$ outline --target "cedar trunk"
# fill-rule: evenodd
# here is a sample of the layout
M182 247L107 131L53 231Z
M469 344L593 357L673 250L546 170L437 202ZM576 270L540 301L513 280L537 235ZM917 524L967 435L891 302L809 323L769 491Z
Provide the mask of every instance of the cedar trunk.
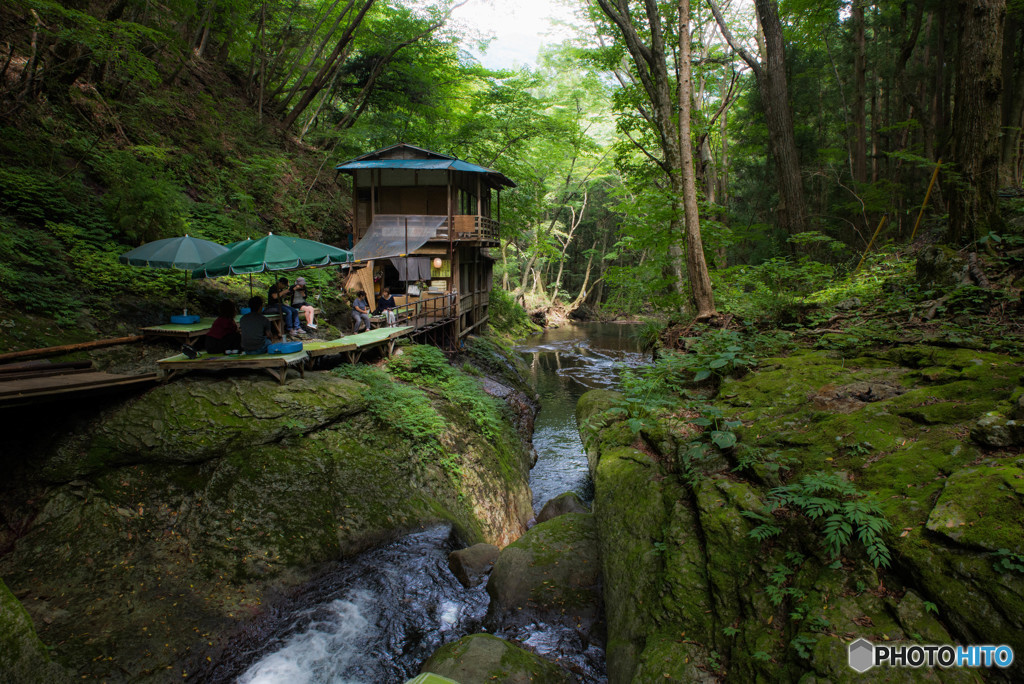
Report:
M1002 32L1006 9L1005 0L959 0L959 43L953 123L955 171L959 174L957 191L952 195L950 217L950 240L957 243L969 241L987 234L1001 225L997 203L998 174L1000 157L999 134L1000 130L1002 83Z

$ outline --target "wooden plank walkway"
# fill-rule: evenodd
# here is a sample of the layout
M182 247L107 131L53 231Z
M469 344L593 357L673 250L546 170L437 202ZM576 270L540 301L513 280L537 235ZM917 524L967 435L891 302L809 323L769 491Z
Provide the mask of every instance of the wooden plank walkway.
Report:
M63 373L52 370L41 369L37 374L29 371L3 373L0 377L0 407L18 406L55 400L74 395L95 394L114 391L153 384L158 380L158 375L154 373L142 375L122 375L99 372L88 369L72 368Z
M398 338L411 334L414 330L412 326L389 327L379 328L327 341L315 340L303 342L303 349L310 357L309 365L315 364L319 358L336 354L345 353L350 363L357 363L363 352L379 346L386 346L387 355L391 354Z
M305 350L288 354L246 354L234 355L212 354L201 352L197 358L191 359L184 354L180 354L157 361L158 366L165 372L164 380L171 380L176 374L198 369L203 370L252 369L265 370L282 384L286 384L288 368L295 367L304 378L304 362L309 358Z

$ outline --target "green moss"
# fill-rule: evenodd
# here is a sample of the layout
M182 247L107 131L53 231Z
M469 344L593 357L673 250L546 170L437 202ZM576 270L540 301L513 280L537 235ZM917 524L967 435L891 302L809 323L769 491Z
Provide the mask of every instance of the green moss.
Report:
M421 671L434 673L462 682L506 682L512 684L567 684L575 680L567 673L554 664L517 646L489 634L474 634L441 647L425 662Z

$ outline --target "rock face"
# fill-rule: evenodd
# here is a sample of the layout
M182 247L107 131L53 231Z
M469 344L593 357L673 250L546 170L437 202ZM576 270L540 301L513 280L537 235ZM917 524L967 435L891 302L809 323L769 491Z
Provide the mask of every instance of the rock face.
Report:
M735 426L738 445L723 451L714 447L700 461L678 459L685 446L701 433L670 418L642 429L643 442L610 411L615 396L596 391L582 396L576 414L595 482L594 512L604 580L608 670L610 683L669 681L860 681L847 664L847 642L861 636L873 642L1009 644L1016 652L1024 652L1024 461L996 440L967 439L971 427L985 414L1013 415L1018 399L1018 359L974 350L918 346L844 359L809 350L763 363L760 370L739 379L725 379L715 404ZM807 476L851 483L857 493L839 501L874 501L892 528L883 538L892 556L892 568L874 567L856 537L834 557L826 543L824 526L790 505L773 514L764 506L774 486L800 487ZM973 681L976 671L926 669L889 671L894 681ZM1014 682L1024 676L1024 666L1016 662L1011 672L986 671L983 675ZM837 397L835 380L850 391L833 404L820 401L822 395Z
M600 640L603 632L601 621L601 575L594 516L590 514L566 514L535 526L522 537L502 551L488 580L487 589L491 601L485 622L493 632L537 622L575 627L586 641Z
M259 377L214 379L189 377L157 388L132 401L114 405L52 442L47 450L23 461L40 466L24 469L0 494L6 524L0 539L8 549L0 559L0 574L28 611L44 643L55 645L54 658L75 668L77 676L118 679L175 668L261 610L266 595L304 581L318 564L352 554L428 524L450 521L464 540L504 546L521 535L533 511L527 482L530 454L498 400L486 396L475 377L451 375L460 388L457 396L436 391L425 377L410 376L396 386L383 370L361 367L363 382L318 372L282 387ZM425 419L437 427L428 433L418 428ZM469 416L461 405L471 403L475 411Z
M454 551L449 554L449 568L463 586L470 588L479 584L484 581L491 570L500 552L499 548L493 544L480 543L467 548Z
M546 502L542 508L536 519L537 523L545 522L555 517L569 513L589 513L590 511L575 492L566 492Z
M439 649L423 666L422 671L438 674L464 684L483 684L487 682L501 682L505 684L573 684L578 680L554 664L510 643L489 634L477 634L464 637Z
M24 684L44 684L70 682L74 679L70 673L51 661L45 646L36 635L31 619L28 614L2 581L0 581L0 681Z

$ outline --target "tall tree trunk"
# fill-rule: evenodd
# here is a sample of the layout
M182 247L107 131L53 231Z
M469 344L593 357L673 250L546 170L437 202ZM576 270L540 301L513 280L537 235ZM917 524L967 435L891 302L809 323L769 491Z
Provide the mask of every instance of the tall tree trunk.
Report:
M1006 10L1006 0L959 0L959 42L956 81L956 94L953 113L954 157L959 186L951 200L949 238L958 243L976 239L1001 226L997 204L998 172L1000 154L999 137L1002 85L1001 73L1002 33Z
M692 91L690 33L690 0L679 0L680 82L679 102L681 167L681 179L687 250L687 272L698 320L706 320L717 314L703 248L700 228L691 138L691 97Z
M854 179L859 183L865 183L867 179L866 152L866 115L865 111L866 89L865 29L864 6L864 0L854 0L852 4L852 14L854 22L854 97L852 114L854 133L853 156L853 163Z
M732 35L715 0L708 1L723 36L754 72L764 109L769 136L770 151L776 166L776 181L779 198L777 213L780 226L790 234L802 233L806 228L806 209L791 110L789 105L783 34L776 0L755 0L755 6L763 35L763 64L753 57Z
M1018 166L1022 119L1024 112L1024 48L1022 44L1023 33L1020 18L1015 12L1009 11L1006 18L1002 61L1002 70L1004 90L1002 108L1002 125L1000 163L1000 185L1018 187L1021 183Z

